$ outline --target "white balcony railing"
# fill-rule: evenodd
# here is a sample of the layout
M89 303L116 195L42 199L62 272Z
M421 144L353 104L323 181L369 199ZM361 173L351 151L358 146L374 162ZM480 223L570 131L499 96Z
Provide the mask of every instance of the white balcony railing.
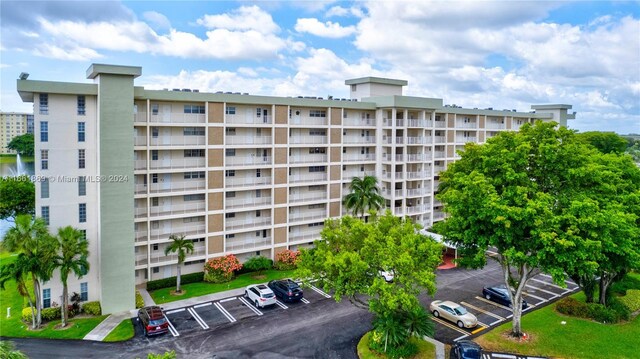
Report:
M318 117L298 116L294 116L289 118L289 124L294 125L327 125L327 118L325 117Z
M144 136L135 136L134 139L134 145L137 146L146 146L147 142L147 138Z
M153 254L150 258L150 263L153 264L167 262L178 262L178 254L171 254L169 255L160 255L154 256ZM202 247L196 247L193 252L187 255L187 260L191 260L195 257L201 257L206 255L206 248Z
M446 156L446 155L445 151L436 151L432 152L434 153L434 158L438 158L437 159L441 158L445 158Z
M264 185L270 185L272 178L268 176L266 177L225 177L225 187L242 187Z
M289 242L302 242L300 241L309 242L318 239L320 239L320 233L321 229L316 231L307 231L293 232L289 233Z
M134 114L134 122L139 123L146 123L147 119L147 113L145 112L138 112Z
M430 160L430 156L429 158L426 154L407 154L407 161L411 162L424 161Z
M457 121L456 124L456 128L477 128L477 123L475 122L469 122Z
M271 237L259 237L259 239L250 238L240 239L236 238L232 239L227 239L225 249L227 251L234 251L252 249L263 247L271 245Z
M444 136L434 136L434 141L432 142L437 143L446 143L446 137Z
M271 216L257 217L245 217L247 218L233 219L225 219L225 230L236 229L240 229L257 227L271 224Z
M135 231L135 241L138 242L146 242L148 239L148 234L146 230L137 230L139 231Z
M204 136L161 136L163 137L151 138L150 141L150 145L153 146L203 146L207 143Z
M153 183L149 184L150 193L176 192L189 191L202 190L206 189L206 182L197 180L196 181L192 180L186 181L169 182Z
M367 126L374 127L375 125L375 119L371 118L367 119L357 118L343 118L343 125L346 126Z
M506 125L503 123L487 121L485 128L488 129L506 129Z
M298 221L304 221L318 219L323 219L327 217L325 209L321 211L319 211L309 212L311 211L291 212L289 214L289 222Z
M422 196L426 195L427 191L425 188L419 188L415 189L411 188L408 188L407 191L407 196L409 197L413 197Z
M254 116L238 115L228 115L228 113L225 117L225 123L230 124L272 124L272 116L268 115L259 117Z
M445 166L434 166L434 175L438 175L441 172L445 170Z
M421 213L427 211L427 206L422 205L419 205L415 206L408 206L406 207L408 215L409 214Z
M325 192L323 191L317 191L317 193L312 192L302 193L293 193L289 195L289 202L291 203L304 202L322 200L326 200L327 196Z
M150 122L153 123L205 123L206 121L205 114L193 114L177 113L173 112L171 113L162 112L157 113L152 113L150 117Z
M416 127L423 128L427 126L427 122L423 120L415 119L410 119L408 120L407 121L408 127Z
M343 154L342 161L345 162L358 162L371 161L375 161L375 153L356 154L354 153L345 153L347 154Z
M359 136L347 135L343 137L343 143L348 144L360 144L375 143L376 141L375 136Z
M289 158L289 162L292 163L322 163L327 162L327 155L325 154L312 154L306 155L292 154Z
M272 136L225 136L225 144L230 145L266 145L272 143Z
M477 138L475 137L456 136L456 143L462 143L473 142L477 142Z
M447 121L434 121L434 127L437 128L445 128L447 127L446 122Z
M167 239L171 234L188 236L193 235L197 235L206 233L204 222L197 222L203 224L191 224L188 226L184 225L176 226L172 226L155 229L151 229L150 236L151 234L151 240Z
M165 206L154 206L150 207L150 217L174 215L176 214L193 213L204 212L206 208L205 202L199 202L197 203L185 203L173 205Z
M145 184L140 184L136 183L135 186L135 193L138 194L143 194L147 192L147 185Z
M243 198L229 198L225 199L225 204L226 208L235 208L254 207L259 206L270 205L272 198L270 197L245 197Z
M310 136L294 135L289 137L289 144L326 144L327 142L327 136Z
M197 157L195 158L175 158L156 160L149 160L149 169L171 169L194 168L198 168L205 167L205 157ZM137 170L146 169L146 160L135 160L135 169Z
M427 176L427 173L422 171L418 172L407 172L407 179L416 179L423 178Z
M248 166L271 165L272 160L270 156L265 156L246 155L242 156L229 156L225 157L225 164L228 166Z
M424 144L431 143L431 137L417 136L415 137L407 137L407 144Z
M310 182L319 182L326 181L327 179L327 174L325 173L309 173L307 174L300 174L290 175L289 178L289 183Z

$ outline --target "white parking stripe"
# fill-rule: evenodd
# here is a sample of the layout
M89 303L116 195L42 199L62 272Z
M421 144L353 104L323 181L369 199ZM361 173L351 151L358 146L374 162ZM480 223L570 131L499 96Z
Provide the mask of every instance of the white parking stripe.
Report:
M206 302L208 303L198 304L200 305L195 305L194 308L199 308L211 305L213 304L210 302Z
M504 309L508 311L512 311L512 309L510 308L497 303L493 302L482 297L476 296L475 298L484 302L495 306L499 308ZM508 318L510 317L505 317Z
M482 359L491 359L491 358L490 354L483 353L482 355Z
M463 301L463 302L460 303L463 305L469 307L483 313L498 319L502 320L506 319L505 318L485 310L472 305Z
M543 298L537 296L524 292L522 294L536 299L541 301L542 303L547 302L547 300Z
M503 319L499 319L489 324L489 326L492 326L503 321Z
M287 306L283 303L277 300L276 299L276 304L282 308L284 309L288 309L288 306Z
M578 287L578 285L576 283L571 280L567 279L566 281L565 279L565 283L574 285L574 286ZM553 277L549 275L542 273L538 275L540 275L548 278L553 279ZM599 280L599 277L596 277L596 280Z
M516 359L518 358L514 355L506 354L501 354L491 353L492 357L497 358L512 359Z
M213 305L231 322L236 322L236 320L228 311L227 313L226 309L218 302Z
M310 284L309 283L310 288L316 292L322 295L326 298L331 298L331 295L328 294L316 287Z
M163 314L163 315L167 321L167 322L169 325L169 330L172 335L172 336L176 337L180 335L179 334L178 332L170 321L168 317L167 316Z
M185 311L185 308L181 308L177 309L165 312L165 314L172 314L180 312Z
M554 287L563 291L564 293L562 294L567 293L571 291L567 288L563 288L553 283L549 283L535 278L531 278L531 280L550 286Z
M306 304L310 304L310 303L306 298L302 298L301 301Z
M440 319L435 317L436 316L431 316L431 319L438 323L442 324L443 325L460 333L464 334L468 336L470 334L469 333L452 324L450 324Z
M470 335L467 334L463 335L453 340L455 341L453 342L458 341L465 338L469 336Z
M244 298L242 297L238 297L239 300L246 306L259 316L262 316L263 314L261 311L256 308L251 304Z
M532 288L535 290L536 290L547 293L547 294L551 294L553 297L549 299L553 299L560 296L560 295L550 291L548 291L544 289L530 285L531 284L527 284L524 286Z
M230 297L232 298L228 298L218 301L221 302L226 302L231 301L237 299L236 297Z
M191 308L188 308L187 310L193 317L203 329L209 329L209 327L200 316L196 313L195 309Z

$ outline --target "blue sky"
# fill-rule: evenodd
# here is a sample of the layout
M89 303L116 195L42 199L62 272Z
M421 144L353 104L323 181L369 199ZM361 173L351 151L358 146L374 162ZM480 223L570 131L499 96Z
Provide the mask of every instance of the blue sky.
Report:
M15 80L20 72L27 72L36 80L87 82L84 71L93 62L143 66L143 75L135 83L150 88L197 88L203 91L236 91L268 95L349 96L344 79L365 76L377 76L407 79L406 95L444 98L445 103L468 107L529 110L531 104L570 103L579 114L569 127L582 131L593 130L640 133L640 3L636 1L571 1L567 2L485 1L436 2L422 1L181 1L1 1L1 5L0 58L1 92L0 107L1 111L31 111L31 104L22 104L15 90Z

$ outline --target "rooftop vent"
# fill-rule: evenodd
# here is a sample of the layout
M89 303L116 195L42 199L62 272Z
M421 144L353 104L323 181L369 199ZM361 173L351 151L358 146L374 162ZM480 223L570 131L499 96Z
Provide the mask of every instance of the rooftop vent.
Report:
M243 93L243 95L249 95L249 93L245 93L247 92Z
M171 90L174 91L178 91L179 93L180 89L176 88L175 88Z
M194 92L198 93L199 91L199 89L193 89L193 93Z
M190 89L185 89L187 88L183 89L182 88L182 92L192 92L192 90Z

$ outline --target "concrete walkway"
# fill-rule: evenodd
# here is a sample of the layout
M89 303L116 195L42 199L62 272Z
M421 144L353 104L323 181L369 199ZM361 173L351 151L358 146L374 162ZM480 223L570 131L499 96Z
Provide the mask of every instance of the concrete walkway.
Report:
M436 359L445 359L445 346L443 343L436 340L432 338L424 336L423 339L426 341L430 342L435 345L436 353Z
M82 339L87 340L101 341L116 327L124 320L137 316L137 310L133 310L112 314L104 320Z
M144 301L144 305L147 306L155 305L155 302L149 293L145 288L137 288L136 290L140 293Z

